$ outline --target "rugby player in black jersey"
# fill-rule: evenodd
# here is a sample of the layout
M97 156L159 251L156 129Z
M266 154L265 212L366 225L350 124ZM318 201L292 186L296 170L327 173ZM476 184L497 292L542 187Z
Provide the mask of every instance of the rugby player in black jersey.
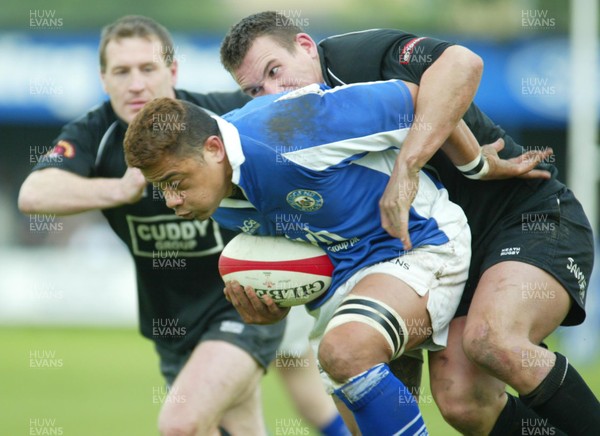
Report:
M466 48L443 41L387 29L368 30L330 37L317 44L289 19L275 12L263 12L248 17L233 26L221 45L221 62L247 94L253 97L297 88L317 81L336 86L365 81L400 79L420 85L413 126L400 152L390 182L380 203L383 227L410 247L406 229L408 211L417 188L416 173L426 164L433 168L449 191L451 199L465 209L473 235L473 258L464 296L452 325L447 350L430 354L430 376L434 397L446 421L465 434L519 434L547 424L552 434L593 434L600 426L600 402L565 357L539 344L560 325L577 325L584 321L586 292L593 261L592 230L582 208L570 190L557 180L554 166L541 162L548 154L527 152L472 103L482 72L482 60ZM462 117L481 144L491 144L482 147L482 155L469 165L454 167L452 158L437 150ZM507 383L519 393L518 398L504 392ZM540 288L548 292L527 292Z
M50 213L67 215L100 208L114 231L127 246L134 259L138 286L140 328L142 335L153 341L160 358L161 371L171 389L160 412L159 427L162 434L214 434L218 427L232 434L265 435L266 431L262 410L259 383L267 366L274 359L285 325L257 326L244 324L236 311L222 295L223 283L218 273L217 264L220 250L235 234L220 228L212 221L192 221L179 218L165 204L161 186L148 185L139 170L126 167L123 150L123 140L128 124L147 101L160 97L184 99L221 115L242 105L250 99L239 92L199 94L176 89L177 67L172 39L165 27L148 18L139 16L126 16L103 28L100 44L100 69L103 85L110 99L64 127L55 141L55 147L35 168L22 185L18 205L24 213ZM313 416L330 420L336 414L330 399L317 390L318 396L308 392L295 394L321 410ZM297 371L288 370L293 381L306 383L313 378L309 368L302 367ZM324 434L336 435L346 434L340 418L336 429L323 423Z

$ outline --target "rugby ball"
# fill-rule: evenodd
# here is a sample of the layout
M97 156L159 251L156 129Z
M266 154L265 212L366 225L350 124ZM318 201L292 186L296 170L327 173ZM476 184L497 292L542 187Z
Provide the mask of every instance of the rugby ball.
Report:
M319 297L330 287L333 270L333 265L324 251L317 246L308 243L288 240L284 237L258 236L239 234L226 245L221 254L219 261L219 272L225 282L236 280L243 286L251 286L260 298L267 293L280 307L287 307L305 304Z

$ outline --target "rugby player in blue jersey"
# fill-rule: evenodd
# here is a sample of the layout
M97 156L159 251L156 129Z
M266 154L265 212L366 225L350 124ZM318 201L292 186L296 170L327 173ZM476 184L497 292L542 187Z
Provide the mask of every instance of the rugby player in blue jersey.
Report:
M277 222L294 215L298 225L286 226L283 236L319 245L327 252L335 266L332 284L327 293L306 306L317 319L311 337L320 342L318 356L335 394L350 408L363 435L427 434L414 397L389 370L387 363L409 350L421 347L437 351L446 345L448 326L460 301L470 262L470 234L464 212L448 200L446 189L430 174L420 171L418 192L411 208L409 228L413 248L408 252L399 239L390 236L380 225L378 201L388 182L394 161L411 124L417 87L398 80L335 88L315 85L284 95L262 97L223 117L211 117L193 105L168 99L158 99L146 105L130 125L125 140L125 154L129 166L140 168L147 180L168 188L164 199L179 217L204 220L216 215L221 224L235 229L247 220L243 212L221 219L219 208L225 199L249 200L261 216L263 233L277 233ZM273 322L285 316L288 309L279 308L269 297L260 301L251 288L229 288L227 296L247 322ZM461 154L466 163L479 153L479 145L462 123L448 139L448 152Z
M595 434L600 426L600 402L565 356L539 344L559 326L579 325L585 318L585 303L594 255L592 231L581 205L570 190L557 179L557 169L545 161L534 169L537 160L472 102L482 73L483 60L469 49L450 42L393 29L373 29L332 36L317 43L283 14L267 10L244 18L233 26L221 45L221 61L245 92L252 96L281 92L312 83L325 83L332 86L377 80L398 79L419 85L414 122L396 162L386 190L380 201L382 224L391 235L410 243L406 222L412 198L406 187L417 186L416 174L425 163L436 170L451 199L464 209L472 232L472 261L463 297L450 328L448 347L429 359L431 386L436 403L447 422L466 435L560 434L560 429L570 435ZM466 168L438 149L461 117L482 145L482 153ZM505 391L508 383L520 396L514 396Z

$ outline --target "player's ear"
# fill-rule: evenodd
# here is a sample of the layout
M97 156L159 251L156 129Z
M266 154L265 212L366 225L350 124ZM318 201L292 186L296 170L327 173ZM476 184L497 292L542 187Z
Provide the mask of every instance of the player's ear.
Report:
M177 59L174 59L169 67L172 79L172 86L176 88L176 85L178 77L178 63Z
M318 56L317 46L315 42L308 34L304 33L299 33L295 35L295 40L298 45L300 49L304 51L312 57Z
M208 137L204 144L204 156L205 160L209 159L215 162L219 163L226 159L226 153L224 144L220 137L216 135L211 135L213 136Z

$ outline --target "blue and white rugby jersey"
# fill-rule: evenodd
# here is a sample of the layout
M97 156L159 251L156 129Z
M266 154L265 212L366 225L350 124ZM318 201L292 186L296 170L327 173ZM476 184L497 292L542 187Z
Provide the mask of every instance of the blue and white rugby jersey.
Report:
M360 83L330 89L325 85L312 85L290 93L257 98L242 108L217 119L233 171L232 181L242 189L250 202L264 219L255 219L261 229L253 234L278 234L318 245L327 252L335 267L332 283L326 295L308 305L313 309L318 307L357 270L379 262L395 258L405 252L401 241L392 237L382 228L378 203L388 182L399 149L413 120L413 102L409 91L402 81L393 81ZM410 211L409 231L413 247L445 244L462 230L467 220L461 209L449 201L447 190L436 180L422 170L420 174L419 189ZM225 217L217 212L215 219L226 227L243 228L244 208Z

